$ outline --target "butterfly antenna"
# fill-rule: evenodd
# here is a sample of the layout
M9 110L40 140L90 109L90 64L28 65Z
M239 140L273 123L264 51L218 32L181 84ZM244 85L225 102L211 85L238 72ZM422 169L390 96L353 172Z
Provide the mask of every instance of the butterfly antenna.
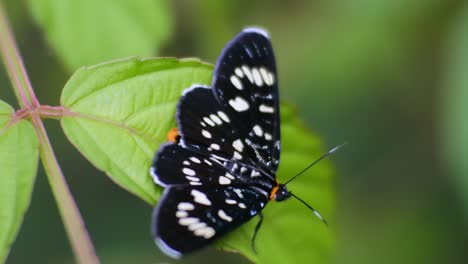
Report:
M289 194L293 197L295 198L307 207L316 215L319 220L323 222L327 227L328 225L328 224L326 220L322 217L320 213L311 206L308 204L303 200L297 196L290 192Z
M284 183L284 185L286 185L297 177L302 174L306 171L311 167L323 159L332 154L347 144L347 142L343 143L343 144L336 146L320 157L305 168L297 174Z

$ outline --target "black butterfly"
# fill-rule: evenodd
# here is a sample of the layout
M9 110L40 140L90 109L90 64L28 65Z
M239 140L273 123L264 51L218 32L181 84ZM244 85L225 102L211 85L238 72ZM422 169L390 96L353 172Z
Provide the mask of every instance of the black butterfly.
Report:
M246 28L227 44L217 61L211 87L195 85L185 90L178 104L176 117L180 135L179 141L162 145L156 155L151 171L154 181L165 189L153 215L152 231L157 245L168 255L175 258L208 245L216 239L246 222L256 215L260 216L253 238L252 244L263 219L261 211L270 200L282 201L293 195L287 190L285 185L278 182L275 175L279 163L280 153L280 115L277 74L274 54L267 32L256 28ZM319 217L318 213L309 206Z

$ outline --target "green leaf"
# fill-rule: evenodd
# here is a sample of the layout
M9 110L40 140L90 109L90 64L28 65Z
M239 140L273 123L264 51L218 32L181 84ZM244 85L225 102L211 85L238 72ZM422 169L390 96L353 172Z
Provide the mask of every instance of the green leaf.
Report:
M154 55L161 47L168 38L172 27L172 21L167 0L138 1L118 0L102 0L98 1L90 0L71 1L53 0L29 0L28 3L33 17L43 30L48 41L68 68L72 70L84 65L90 65L103 61L117 58L133 56L147 56Z
M14 110L7 104L0 100L0 263L3 263L7 256L21 224L25 213L29 205L38 164L38 152L39 144L33 127L29 121L24 120L12 121Z
M468 36L465 31L468 26L468 6L460 13L459 19L455 20L454 27L447 46L447 60L445 72L445 86L442 90L442 125L442 133L444 145L443 152L443 157L445 164L453 175L454 184L463 202L466 216L468 216L468 163L465 161L468 154L468 117L468 106L467 102L468 94L468 48Z
M332 231L328 228L307 208L293 198L283 202L270 202L263 211L264 220L255 242L257 254L252 251L251 240L258 217L254 218L237 230L218 243L218 247L225 250L239 252L256 263L329 263L333 242L331 238ZM315 160L325 152L319 137L306 129L298 119L295 112L288 105L281 104L281 122L282 144L280 165L277 176L279 182L284 182ZM323 160L288 185L288 190L309 203L329 221L331 220L334 206L334 194L332 184L333 169L329 160Z
M61 96L61 104L71 112L67 117L62 118L61 123L67 137L96 167L104 171L114 181L122 187L133 193L149 203L154 204L162 189L156 187L148 172L156 150L162 142L166 140L166 134L174 126L175 107L183 90L195 83L209 84L211 80L212 67L195 59L179 60L170 58L142 60L134 58L79 69L71 78L66 85Z

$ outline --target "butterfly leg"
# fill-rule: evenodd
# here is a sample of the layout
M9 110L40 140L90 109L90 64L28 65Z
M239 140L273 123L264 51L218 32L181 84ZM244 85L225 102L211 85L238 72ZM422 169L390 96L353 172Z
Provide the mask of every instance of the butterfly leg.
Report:
M256 226L254 232L254 234L251 241L252 247L253 250L256 255L257 253L257 251L255 247L255 240L258 232L262 224L263 220L263 216L261 212L259 212L258 216L260 217L259 221Z

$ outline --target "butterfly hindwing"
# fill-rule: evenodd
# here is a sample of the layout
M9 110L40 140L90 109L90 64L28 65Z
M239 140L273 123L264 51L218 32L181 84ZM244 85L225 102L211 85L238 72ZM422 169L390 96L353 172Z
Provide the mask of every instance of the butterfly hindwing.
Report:
M195 186L202 185L216 185L223 186L236 184L241 185L253 184L253 180L258 181L261 179L267 183L264 184L272 184L275 182L262 172L249 167L245 167L241 164L234 161L226 160L221 160L205 153L198 152L192 149L186 148L174 143L167 143L160 147L152 166L151 173L156 183L161 186L165 187L169 185L191 185Z
M252 147L255 153L254 161L274 173L278 167L280 152L280 135L279 102L276 67L274 53L267 33L259 29L246 29L235 37L224 49L216 64L212 86L216 97L224 107L225 111L231 119L236 131L246 144Z
M188 186L174 185L166 188L158 205L154 210L152 227L156 242L161 249L167 254L173 257L177 257L203 247L224 234L244 223L261 211L267 202L267 198L252 189L233 186L228 186L224 188L212 188L209 186Z

